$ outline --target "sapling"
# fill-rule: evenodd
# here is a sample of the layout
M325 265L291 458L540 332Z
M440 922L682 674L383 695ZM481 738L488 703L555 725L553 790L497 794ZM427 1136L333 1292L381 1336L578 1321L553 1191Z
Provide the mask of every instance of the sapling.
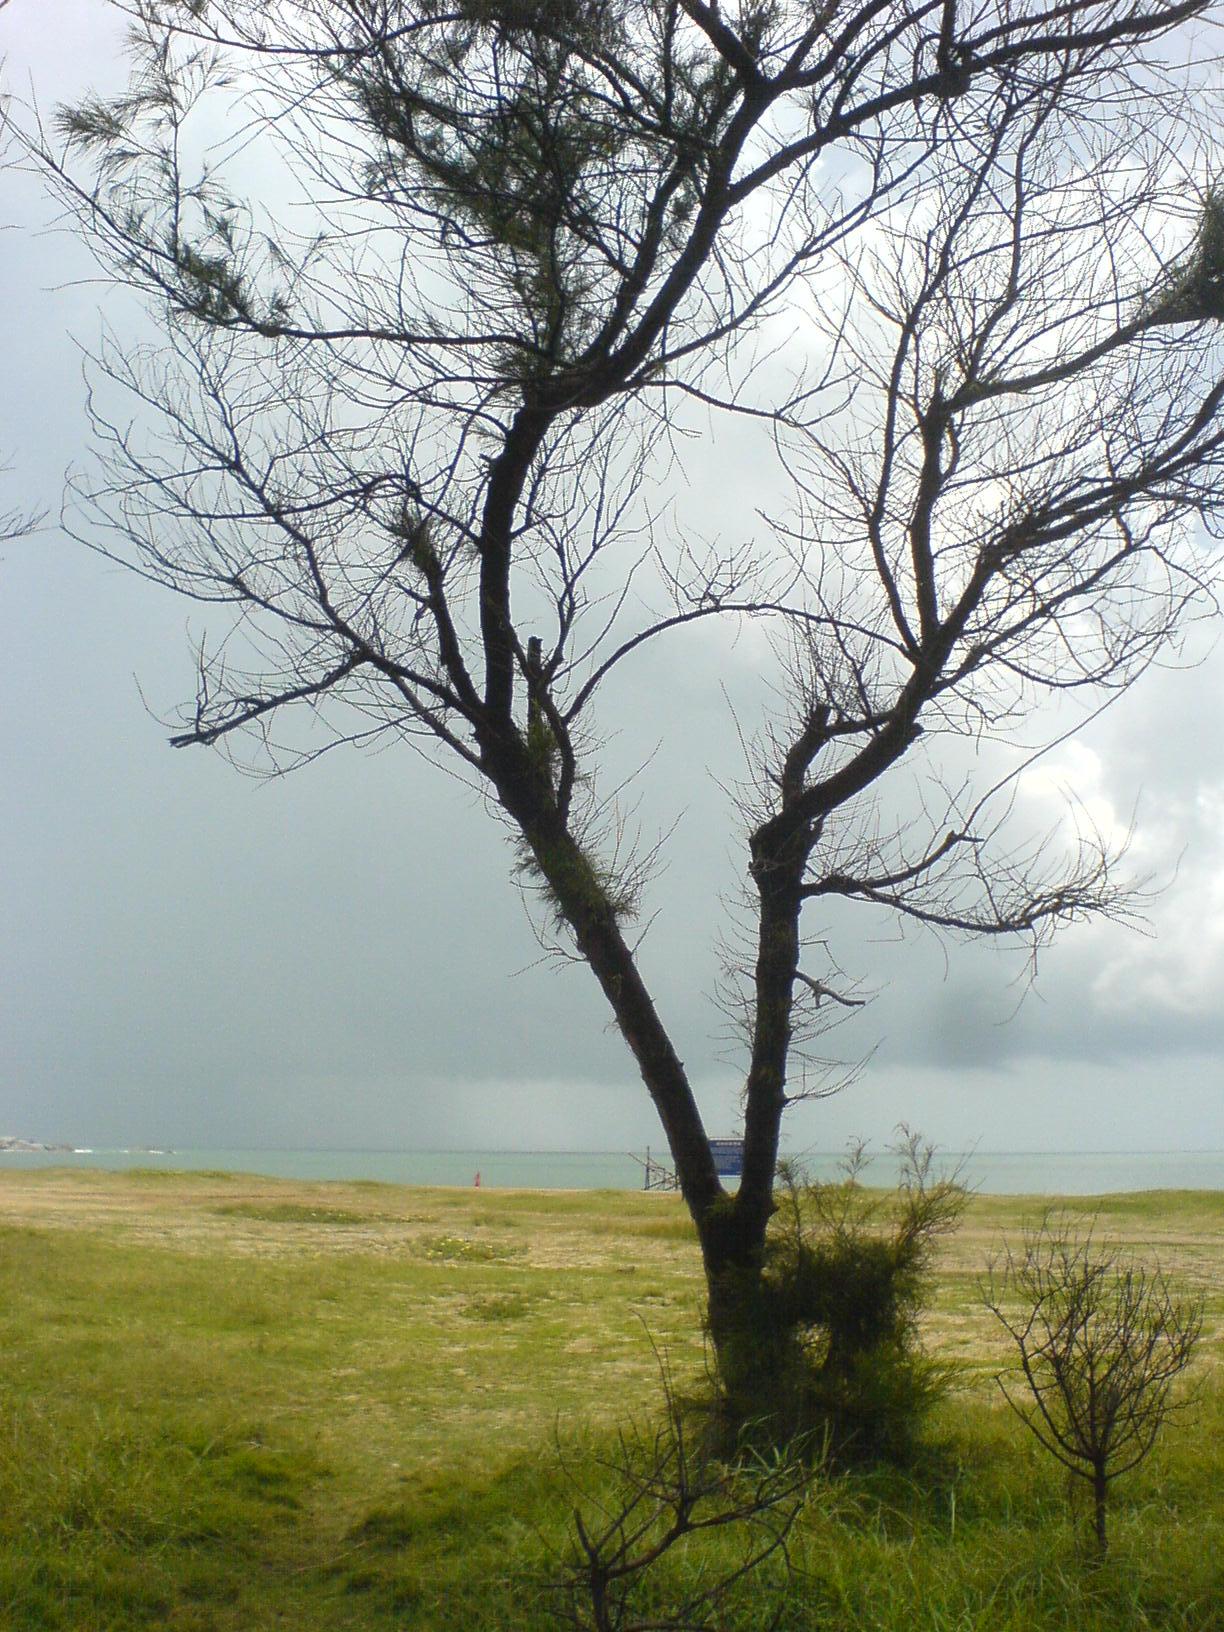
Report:
M1092 1485L1094 1547L1101 1558L1107 1551L1107 1501L1110 1484L1148 1456L1162 1428L1186 1400L1175 1395L1175 1384L1188 1365L1202 1329L1203 1297L1175 1294L1161 1268L1144 1266L1116 1243L1077 1233L1071 1220L1048 1212L1037 1225L1026 1229L1018 1253L1008 1246L990 1267L982 1297L1014 1343L1024 1389L1014 1388L1003 1373L996 1379L1008 1403L1047 1451L1073 1475Z

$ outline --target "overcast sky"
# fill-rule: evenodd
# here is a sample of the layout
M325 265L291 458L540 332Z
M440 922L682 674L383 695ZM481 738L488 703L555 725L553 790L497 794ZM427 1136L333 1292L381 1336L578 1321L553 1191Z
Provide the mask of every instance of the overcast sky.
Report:
M0 1132L95 1145L594 1148L640 1147L660 1137L642 1087L586 970L541 962L503 832L474 795L414 757L336 752L288 779L256 783L206 751L172 752L160 720L195 689L189 645L199 614L65 539L55 526L65 468L87 461L80 354L98 336L103 295L73 240L47 229L48 209L30 179L0 175L0 348L5 386L0 394L0 508L41 508L49 517L38 537L4 547L0 571L0 832L3 963L0 978ZM993 1150L1221 1149L1224 1140L1224 655L1205 632L1190 645L1201 666L1155 672L1080 739L1059 749L1024 780L1018 813L1042 833L1070 787L1106 834L1133 826L1132 861L1162 892L1148 903L1146 936L1105 924L1068 931L1028 987L1023 957L986 946L952 947L860 918L837 943L841 962L879 995L829 1046L866 1064L857 1082L834 1099L794 1110L785 1135L790 1148L837 1149L852 1133L883 1140L904 1120L948 1147ZM712 943L745 871L744 841L723 786L744 769L723 686L748 681L757 653L751 639L729 649L711 640L653 660L619 699L626 718L612 753L632 765L649 756L638 819L647 834L670 832L652 895L645 968L717 1132L735 1124L736 1067L710 996L717 965ZM0 51L12 93L35 87L41 108L116 81L116 22L100 0L14 0L0 12ZM689 475L725 503L735 472L705 470L697 447ZM141 333L131 308L111 299L108 320Z

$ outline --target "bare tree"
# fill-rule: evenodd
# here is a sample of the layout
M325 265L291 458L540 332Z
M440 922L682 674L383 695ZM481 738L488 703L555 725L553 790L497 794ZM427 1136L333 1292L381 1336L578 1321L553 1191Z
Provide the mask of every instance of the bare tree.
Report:
M737 1591L749 1587L759 1607L764 1565L781 1562L785 1583L793 1576L787 1539L806 1502L812 1471L800 1458L742 1455L728 1462L714 1454L707 1424L688 1425L665 1360L659 1359L665 1409L661 1423L649 1430L621 1430L612 1451L594 1458L598 1489L588 1490L564 1462L582 1497L573 1514L570 1565L560 1585L565 1623L588 1632L709 1632L726 1624L723 1613ZM671 1554L706 1539L714 1541L714 1556L673 1591L673 1604L662 1610L654 1578ZM779 1591L777 1609L766 1625L778 1627L787 1608Z
M293 722L323 720L330 741L411 743L459 770L500 810L571 954L591 967L658 1112L701 1240L716 1344L734 1327L761 1268L784 1108L823 1085L798 1065L794 1045L857 1000L818 954L804 910L838 900L949 932L1043 942L1059 923L1126 908L1106 852L1088 837L1075 855L1007 838L990 786L945 787L949 737L1011 739L1045 697L1076 689L1098 700L1129 683L1209 598L1204 547L1217 528L1224 429L1219 334L1224 256L1209 144L1172 62L1177 31L1202 15L1205 0L912 0L815 6L803 0L131 0L135 64L129 92L63 112L40 157L107 267L150 297L165 329L159 352L104 351L94 417L112 472L80 490L82 537L150 579L233 615L226 637L199 651L199 692L173 743L226 747L252 732L282 768L320 750ZM728 985L744 1027L744 1170L736 1195L721 1186L682 1055L643 978L632 930L643 870L622 852L597 753L609 678L696 625L751 620L775 634L785 702L762 733L745 818L753 936ZM677 435L712 417L769 437L779 456L776 513L729 551L698 546L662 502ZM926 791L923 816L890 830L875 801L905 765Z
M1095 1545L1102 1556L1107 1549L1107 1500L1110 1483L1142 1462L1179 1404L1172 1390L1189 1363L1202 1328L1204 1298L1175 1296L1161 1270L1140 1266L1116 1244L1077 1235L1069 1219L1048 1214L1035 1228L1026 1230L1018 1255L1010 1247L991 1269L983 1291L984 1301L1014 1342L1028 1398L1017 1399L1003 1374L997 1380L1008 1403L1039 1441L1070 1473L1092 1485Z

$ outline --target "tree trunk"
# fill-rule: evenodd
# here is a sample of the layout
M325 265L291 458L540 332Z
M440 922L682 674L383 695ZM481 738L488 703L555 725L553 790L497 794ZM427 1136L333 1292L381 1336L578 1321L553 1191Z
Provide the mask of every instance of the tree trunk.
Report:
M1104 1466L1096 1466L1093 1471L1094 1531L1097 1554L1103 1559L1107 1552L1107 1524L1106 1517L1107 1505L1108 1477Z
M775 1324L771 1319L763 1272L767 1217L757 1208L745 1208L735 1196L697 1221L707 1288L707 1328L714 1351L724 1408L736 1426L769 1414L778 1397L779 1369L782 1357Z

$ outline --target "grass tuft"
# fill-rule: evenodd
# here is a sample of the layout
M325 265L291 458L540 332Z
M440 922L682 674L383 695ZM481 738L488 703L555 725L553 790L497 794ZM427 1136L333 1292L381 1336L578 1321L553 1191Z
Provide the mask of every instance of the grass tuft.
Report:
M383 1221L387 1215L374 1215L341 1208L316 1206L300 1203L264 1203L241 1202L219 1206L211 1209L217 1216L239 1218L272 1223L295 1223L343 1227Z

